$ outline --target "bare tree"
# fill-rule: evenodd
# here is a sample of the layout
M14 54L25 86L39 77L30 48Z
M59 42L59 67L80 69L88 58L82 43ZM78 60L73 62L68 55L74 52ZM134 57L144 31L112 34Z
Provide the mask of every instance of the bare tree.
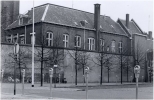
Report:
M9 67L10 69L10 65L14 65L14 66L18 65L19 72L20 84L22 82L21 79L22 81L22 76L21 71L24 67L25 70L27 68L26 64L27 66L26 62L27 63L29 58L29 54L25 51L20 48L19 50L19 54L18 52L17 57L14 53L10 53L8 54L11 59L7 60L5 60L5 65Z

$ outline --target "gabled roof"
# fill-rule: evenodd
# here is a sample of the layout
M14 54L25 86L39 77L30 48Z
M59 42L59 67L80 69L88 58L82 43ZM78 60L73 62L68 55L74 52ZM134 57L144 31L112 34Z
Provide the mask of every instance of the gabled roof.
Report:
M126 29L124 30L128 32L126 33L129 33L131 35L136 33L140 34L144 34L144 33L133 19L130 21L129 22L129 28L126 27L126 20L120 19L118 19L117 23L119 21L123 24L119 24L123 26L122 27Z
M92 29L94 30L94 14L92 13L87 12L79 10L66 7L55 5L47 3L48 4L41 5L34 8L35 19L35 23L40 22L46 22L59 24L61 25L65 25L69 26L78 27L82 28L82 25L79 23L84 20L88 23L87 25L86 23L85 28ZM110 17L102 15L100 15L100 23L101 31L103 31L113 33L124 35L127 35L117 22L113 21ZM19 19L13 23L10 25L9 25L8 29L14 28L17 27L21 27L18 24ZM25 15L28 15L30 19L27 24L32 24L32 9Z

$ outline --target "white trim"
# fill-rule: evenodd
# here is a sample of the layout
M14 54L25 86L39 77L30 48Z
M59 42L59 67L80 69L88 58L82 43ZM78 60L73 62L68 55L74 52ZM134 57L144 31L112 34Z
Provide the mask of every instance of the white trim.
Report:
M46 15L49 7L49 4L47 5L42 17L41 21L44 21Z

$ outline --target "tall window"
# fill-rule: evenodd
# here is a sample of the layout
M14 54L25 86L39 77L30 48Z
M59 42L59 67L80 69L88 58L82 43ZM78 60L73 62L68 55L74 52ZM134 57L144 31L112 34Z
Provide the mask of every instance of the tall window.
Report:
M122 42L119 42L119 53L122 53Z
M81 47L81 36L75 36L75 47Z
M111 51L114 52L115 52L115 41L114 39L111 43Z
M21 36L20 34L20 42L21 44L25 44L25 37L23 33Z
M65 48L67 48L69 45L69 35L67 34L63 34L63 43Z
M95 50L95 39L93 38L88 38L88 42L89 50Z
M104 39L100 39L100 51L104 51Z
M18 34L17 34L13 36L13 43L19 42L18 41Z
M47 32L47 38L46 36L47 42L46 41L47 45L48 46L53 46L53 33L51 32Z

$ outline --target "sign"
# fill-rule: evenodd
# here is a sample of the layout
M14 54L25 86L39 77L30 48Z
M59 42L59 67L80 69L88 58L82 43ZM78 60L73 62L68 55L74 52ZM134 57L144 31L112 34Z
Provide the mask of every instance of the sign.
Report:
M138 78L139 78L140 70L140 66L138 65L137 64L134 68L135 77Z
M58 65L54 65L54 68L58 67L56 66Z
M17 43L15 43L14 48L14 54L17 54L19 51L19 44Z

